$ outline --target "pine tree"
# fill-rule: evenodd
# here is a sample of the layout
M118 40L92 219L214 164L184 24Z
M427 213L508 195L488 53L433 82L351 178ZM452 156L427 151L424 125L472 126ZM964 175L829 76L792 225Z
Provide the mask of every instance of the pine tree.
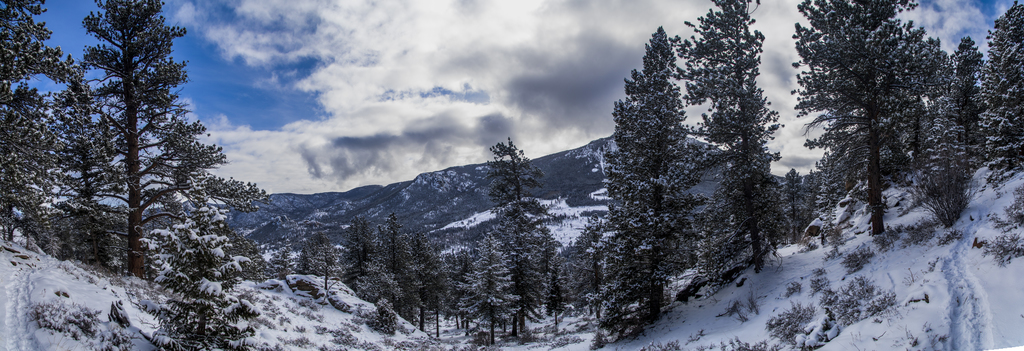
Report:
M51 102L28 83L44 76L57 83L66 83L73 70L70 57L65 61L61 60L61 49L48 47L44 42L51 36L44 23L34 21L44 11L41 0L24 0L20 1L6 1L0 11L0 48L0 96L0 155L0 204L0 226L4 228L3 239L11 241L17 227L25 228L45 221L46 214L42 204L50 201L53 195L49 192L56 184L57 178L55 152L61 145L49 125L54 122L49 113Z
M325 292L330 290L333 280L339 279L344 269L340 255L340 250L334 246L330 239L323 231L316 233L305 241L300 252L299 261L300 273L314 275L323 278L324 284L323 288Z
M155 219L176 217L173 213L160 211L146 215L147 211L163 198L178 194L188 197L196 191L195 185L202 185L209 199L226 203L237 210L254 211L253 201L266 199L266 193L254 185L212 176L208 171L227 162L221 147L201 143L198 138L207 131L199 121L189 123L185 118L186 108L178 99L176 88L187 81L184 63L171 59L172 40L186 35L183 28L166 26L162 12L162 2L158 0L108 0L98 3L102 12L92 13L82 21L88 33L100 41L99 45L87 47L83 62L89 68L101 70L99 85L94 90L96 99L102 104L101 116L113 131L119 156L118 161L124 192L109 197L123 202L129 211L126 218L128 243L127 265L130 273L138 277L144 277L143 227Z
M346 285L354 289L358 289L356 282L368 272L372 257L377 254L377 249L373 231L369 222L364 217L355 217L352 222L345 232L343 260L348 267L342 280Z
M679 56L685 60L685 69L680 69L680 75L686 82L687 94L685 98L690 105L700 105L710 101L709 114L704 114L698 134L720 148L710 159L713 164L722 165L722 180L711 201L715 204L709 207L723 212L708 214L719 227L708 233L713 236L730 236L731 240L749 243L749 253L735 252L735 256L748 256L757 273L764 267L764 257L773 254L780 235L776 199L777 184L770 172L770 163L779 160L779 154L768 151L766 145L779 126L777 112L768 109L769 103L763 95L763 90L756 86L764 36L761 32L748 28L755 21L750 17L752 0L713 0L718 8L699 18L699 26L686 22L701 38L694 37L679 44Z
M242 279L257 282L261 282L267 279L266 273L268 265L267 261L264 259L261 251L256 242L234 231L228 232L229 244L226 250L227 255L234 257L239 256L247 258L251 263L246 265L241 275Z
M530 190L541 186L540 179L543 175L542 171L531 163L530 159L508 139L508 144L498 143L490 149L494 156L494 160L486 162L489 168L488 178L492 180L488 194L495 206L492 210L498 215L498 228L507 258L512 281L512 294L517 296L512 334L514 337L526 329L526 319L535 320L541 318L540 309L544 301L546 280L543 271L547 264L544 253L545 248L554 241L550 233L541 221L548 216L547 209L535 198L531 197Z
M294 266L292 256L292 251L291 246L286 244L274 252L269 262L268 261L269 274L277 279L285 279L286 276L294 272Z
M1024 165L1024 43L1024 5L1015 2L1001 17L995 20L995 29L989 32L989 61L984 65L981 95L987 105L987 110L982 114L981 125L986 138L985 151L989 168L1000 172L992 175L997 177L1006 172L1015 172Z
M413 238L411 247L412 259L414 261L415 273L414 279L418 282L416 294L420 303L418 307L419 313L419 325L421 331L427 332L426 325L427 313L433 311L437 319L437 333L439 338L439 315L443 305L443 301L448 289L447 280L442 262L437 249L423 233L418 233Z
M551 259L551 269L548 275L547 289L547 294L545 302L545 308L548 316L554 317L554 326L557 335L558 329L559 318L566 309L568 297L566 294L566 289L567 285L565 273L565 259L560 256L556 255Z
M781 193L782 197L783 210L790 243L794 243L799 240L805 228L809 224L810 219L807 213L808 212L806 199L808 194L808 190L800 174L795 169L791 169L785 176Z
M515 310L518 296L510 293L513 289L513 283L510 270L506 266L506 258L502 252L501 245L496 237L492 234L486 237L479 248L479 257L473 266L473 270L469 280L468 295L466 299L468 309L473 317L488 324L490 331L490 337L489 344L493 345L495 341L495 325L512 316Z
M232 289L242 280L243 267L251 262L243 256L228 256L230 229L225 222L226 211L199 202L200 207L193 210L184 222L169 228L151 231L152 237L144 241L150 250L158 252L155 263L158 268L158 274L155 281L175 293L177 297L161 305L150 302L144 304L149 312L155 314L162 323L152 338L152 342L162 348L174 350L213 349L246 349L252 342L246 339L254 335L253 327L238 322L259 316L257 310L247 301L241 300L231 294Z
M844 173L860 173L868 182L867 200L871 211L872 235L885 231L883 219L886 205L882 202L883 150L895 141L886 139L903 134L892 127L900 124L898 112L913 104L919 103L924 84L936 81L939 50L937 41L925 40L925 31L896 18L898 13L917 7L911 0L857 1L837 0L805 0L797 8L811 24L809 28L797 23L795 36L797 50L802 60L793 66L805 69L797 76L800 87L797 107L800 117L821 113L809 123L809 127L824 126L824 135L808 142L808 146L828 149L835 165Z
M927 148L924 153L926 160L920 172L920 176L914 189L914 193L925 209L932 213L945 227L951 227L959 219L962 212L969 204L973 197L971 162L967 148L961 138L964 134L964 128L956 123L952 118L940 115L934 121L925 144Z
M471 314L469 310L469 298L471 291L470 277L472 272L473 265L473 261L467 250L461 250L454 253L445 255L444 258L450 289L446 300L450 313L453 314L456 320L457 328L461 328L466 329L466 335L469 336L469 323L468 318Z
M694 208L700 203L699 197L685 192L698 183L700 175L695 167L703 151L698 145L687 141L685 128L682 124L685 117L678 87L671 80L676 71L675 54L664 30L659 28L646 47L642 72L634 70L625 82L626 100L616 102L613 114L616 125L613 137L618 149L610 150L605 157L608 163L606 184L613 202L609 209L609 224L613 234L607 238L606 283L602 290L606 313L601 321L602 327L622 335L646 322L651 323L659 318L666 286L670 277L685 267L693 237L690 218Z
M945 95L949 98L951 107L950 112L954 117L954 122L963 129L963 134L957 137L961 143L975 149L982 142L979 124L980 116L985 110L984 103L981 99L979 82L982 77L981 71L984 66L983 56L973 40L969 37L963 37L960 42L957 49L950 59L950 64L952 69L951 80ZM978 150L973 150L971 154L976 154Z
M606 230L606 224L599 217L591 217L584 230L574 243L575 249L573 258L574 286L574 292L578 299L583 302L590 312L595 315L597 319L601 319L602 300L599 292L604 282L604 255L605 251L603 237Z

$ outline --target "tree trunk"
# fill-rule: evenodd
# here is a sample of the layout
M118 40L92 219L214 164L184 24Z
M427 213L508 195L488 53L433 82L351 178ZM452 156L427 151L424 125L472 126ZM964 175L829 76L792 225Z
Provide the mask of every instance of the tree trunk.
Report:
M127 204L129 211L127 224L128 240L128 269L131 274L139 278L144 278L145 273L144 266L144 258L141 240L142 236L141 224L143 219L143 199L141 179L141 174L138 108L138 104L135 100L135 93L131 75L122 78L123 95L125 106L125 121L127 152L125 159L127 179L128 200ZM127 49L122 62L135 62L135 57L128 57ZM134 67L124 67L125 72L134 72Z
M494 345L495 341L495 325L494 327L495 322L492 320L490 323L490 332L489 339L490 337L489 344L490 345Z
M871 209L871 220L872 230L871 234L874 235L884 232L884 225L883 218L885 210L882 200L882 191L880 163L880 145L881 143L878 129L874 117L869 127L869 154L868 177L868 202Z
M439 314L439 309L438 309L436 310L435 311L435 318L436 324L435 322L436 330L436 337L439 338L440 336L440 322L441 322Z
M419 316L419 322L420 326L419 326L421 331L425 332L425 311L423 307L419 308L420 315Z
M664 291L664 287L663 283L651 280L650 288L650 292L648 304L649 313L648 314L648 321L652 323L656 322L660 317L661 302Z

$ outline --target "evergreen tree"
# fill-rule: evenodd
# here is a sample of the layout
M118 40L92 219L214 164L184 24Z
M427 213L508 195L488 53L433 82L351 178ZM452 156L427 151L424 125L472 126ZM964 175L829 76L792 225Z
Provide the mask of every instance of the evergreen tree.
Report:
M426 321L428 312L433 312L437 321L437 333L439 338L439 316L447 290L447 278L444 271L443 263L436 248L422 232L414 236L411 247L412 258L416 269L414 278L418 283L416 292L420 303L419 309L419 324L420 330L426 332Z
M602 300L600 294L600 290L604 282L604 243L602 239L606 229L606 224L599 217L591 217L584 230L574 243L575 249L573 259L574 289L577 300L583 303L591 314L594 314L600 321L601 315Z
M975 43L970 37L963 37L960 42L957 49L950 59L950 63L952 70L951 81L945 94L949 99L951 108L949 112L953 117L957 125L963 129L963 134L957 136L960 143L974 148L982 143L981 133L979 125L980 116L985 110L984 103L981 99L979 82L982 78L981 71L984 65L983 57ZM976 154L979 150L973 150L971 154Z
M831 164L844 173L864 174L857 179L867 178L867 198L871 213L872 235L885 231L883 219L886 205L882 202L883 150L895 141L889 139L906 132L893 128L900 124L898 112L920 102L924 84L935 82L939 52L937 41L925 40L925 31L896 18L898 13L917 7L911 0L855 1L844 0L805 0L797 8L810 23L810 28L797 24L795 38L800 61L793 66L806 69L798 75L799 95L797 108L801 117L821 112L809 123L809 127L824 126L824 135L808 142L808 146L828 149L833 160Z
M269 262L268 261L269 274L277 279L285 279L286 276L294 272L294 266L292 256L292 251L291 246L286 244L274 252Z
M988 164L991 169L999 171L995 176L1005 172L1016 172L1024 163L1024 43L1024 5L1016 2L1000 17L995 22L995 29L989 32L989 43L988 62L984 65L981 95L987 105L987 110L982 114L981 123L986 139L985 148Z
M934 121L929 133L924 154L926 161L923 165L915 188L914 193L925 209L932 213L946 227L951 227L959 219L962 212L969 204L973 197L971 162L967 149L961 138L964 134L964 128L956 123L954 119L939 115Z
M447 297L446 302L449 307L449 311L456 319L457 328L461 328L466 329L466 335L469 336L469 322L467 317L471 315L469 308L471 290L470 277L472 272L473 262L472 258L467 250L462 250L444 256L450 289Z
M508 144L500 143L490 148L494 156L494 160L486 162L489 168L488 176L492 181L489 191L489 197L496 206L492 209L498 216L498 228L507 258L512 281L512 294L516 296L514 322L512 326L512 336L526 329L526 319L536 320L541 317L539 308L544 302L546 280L544 274L544 269L547 265L544 249L554 241L550 233L541 221L548 216L547 209L535 198L531 197L530 190L541 186L540 179L543 175L542 171L531 163L530 159L508 139Z
M50 201L53 195L50 191L56 183L56 157L54 153L61 145L50 127L52 115L48 113L51 102L35 88L30 86L30 81L44 76L57 83L64 83L72 73L72 60L61 61L61 49L48 47L44 42L49 39L51 33L42 22L36 22L34 17L43 14L43 0L23 0L19 1L5 1L0 11L0 44L3 48L0 53L0 126L0 184L0 225L4 228L3 239L11 241L17 228L23 228L43 222L46 216L42 204Z
M144 304L161 322L160 328L154 334L152 340L159 347L172 350L221 349L246 349L252 343L247 339L255 333L252 327L239 321L258 317L258 312L249 302L239 299L231 294L232 289L242 280L243 267L251 263L246 257L226 255L230 245L231 230L225 222L226 211L198 202L201 206L188 215L183 223L150 232L152 237L144 241L150 250L158 252L156 262L159 271L155 280L178 296L161 305L150 302Z
M807 197L808 191L800 174L795 169L791 169L785 176L782 191L782 203L786 226L789 236L789 242L794 243L800 239L806 226L810 223L807 206Z
M486 236L479 249L479 257L473 266L473 270L469 280L470 286L468 287L467 306L472 316L483 322L488 323L490 334L489 344L493 345L495 341L495 325L512 316L515 310L515 304L518 296L510 293L513 289L513 283L510 270L506 266L506 259L497 238L493 234Z
M752 0L713 0L718 8L699 18L699 26L686 22L701 38L694 37L681 43L678 55L685 60L685 69L680 69L680 76L686 80L687 94L685 98L690 105L700 105L710 101L710 115L705 113L698 134L719 147L720 151L712 154L710 162L722 166L722 180L714 195L709 209L721 210L717 213L705 211L717 228L706 230L711 236L729 236L731 241L743 242L744 252L734 252L734 256L747 256L757 273L764 267L764 257L773 254L781 233L778 222L780 218L776 201L777 184L770 170L770 163L779 160L779 154L768 151L766 145L779 126L777 112L768 109L769 103L756 83L764 38L761 32L748 28L755 21L750 17Z
M565 274L565 259L556 254L551 261L551 269L548 275L548 280L547 285L548 289L545 304L545 308L548 316L554 317L554 323L556 334L558 331L559 318L566 308L568 297L566 294L566 288L567 284Z
M358 289L356 282L368 272L372 257L377 254L376 243L374 239L374 234L370 224L364 217L355 217L352 222L345 232L343 260L348 267L342 280L346 285L354 289Z
M267 278L266 272L268 264L264 258L260 249L254 241L234 231L229 231L228 236L230 245L227 246L226 252L230 257L239 256L247 258L251 263L245 266L241 274L242 279L257 282L264 282Z
M117 161L121 174L123 192L109 197L123 202L128 210L126 221L128 244L127 266L131 274L142 278L144 274L143 227L155 219L175 217L175 213L146 211L166 197L194 193L197 185L202 185L209 199L226 203L237 210L254 211L253 201L266 199L266 194L254 185L212 176L209 171L227 161L220 147L202 144L197 138L207 131L199 121L189 123L185 118L186 108L178 99L176 88L187 81L184 62L176 62L171 58L172 40L186 35L183 28L165 26L161 0L107 0L98 3L102 11L88 15L83 22L88 33L100 41L99 45L88 47L84 56L85 65L89 68L101 70L99 85L94 89L95 97L101 104L101 115L113 132L119 157Z
M300 252L299 261L300 272L304 274L315 275L324 279L324 292L329 291L332 285L331 280L339 279L344 269L340 255L340 251L330 240L326 233L321 231L306 240Z
M659 318L667 283L672 275L685 268L693 233L690 222L691 212L701 202L698 196L685 192L699 182L700 175L695 167L703 150L697 145L687 141L679 89L671 80L676 71L675 54L664 30L659 28L646 47L642 71L632 70L631 79L625 79L626 100L616 102L613 114L616 125L613 137L618 149L611 149L605 156L608 163L606 184L613 202L609 209L609 224L613 234L607 238L606 283L602 290L606 313L601 321L602 327L622 335L644 323L654 322Z

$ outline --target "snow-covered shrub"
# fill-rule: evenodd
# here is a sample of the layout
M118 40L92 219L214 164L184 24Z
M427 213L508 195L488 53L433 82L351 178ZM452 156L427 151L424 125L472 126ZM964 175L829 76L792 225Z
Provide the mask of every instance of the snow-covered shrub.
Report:
M583 338L573 335L566 335L568 336L563 336L556 339L551 343L550 348L559 348L570 345L584 342Z
M818 277L812 278L810 283L811 293L813 295L819 292L824 291L830 288L830 282L827 277L822 276Z
M831 250L829 250L826 254L823 259L826 261L828 261L836 259L842 256L842 254L839 249L838 245L834 245Z
M133 348L131 335L126 331L114 323L103 323L99 318L101 312L75 303L66 304L60 301L51 301L32 305L29 317L36 322L39 328L66 335L88 347L89 349L105 351L127 351Z
M735 318L741 322L745 322L749 320L746 309L743 302L739 300L732 300L729 304L724 312L717 316L730 316Z
M376 309L373 318L370 322L370 327L379 332L389 335L394 335L397 329L398 325L397 317L390 303L386 298L381 298L376 304Z
M824 290L819 302L840 325L847 326L866 318L880 314L896 304L896 295L892 290L886 291L881 291L869 280L862 276L856 276L848 284L835 291L830 289Z
M783 295L785 298L789 298L793 295L800 293L802 290L802 283L795 281L788 283L787 285L785 294Z
M810 252L819 248L819 246L816 242L812 241L807 241L807 243L797 252L802 253Z
M590 350L596 350L602 348L607 345L608 341L604 331L602 330L598 330L594 337L590 346Z
M944 235L939 238L938 244L942 246L948 245L954 242L961 240L964 236L962 231L958 229L948 229L944 234Z
M1014 202L1004 209L1006 218L1005 221L1001 220L996 223L1001 227L1007 228L1014 226L1024 225L1024 185L1014 190Z
M976 191L971 180L971 175L966 167L945 167L941 169L925 172L912 191L916 199L945 227L950 227L958 221L961 215L975 195Z
M811 305L803 306L802 304L791 302L791 308L776 316L770 318L766 325L766 329L768 330L770 335L784 342L796 345L795 337L799 334L805 334L804 326L808 323L812 321L816 312L815 306Z
M875 254L868 246L862 246L846 255L841 263L846 270L848 274L858 271L866 265Z
M987 244L984 249L984 255L992 255L999 266L1005 266L1011 262L1015 258L1024 256L1024 239L1018 233L1006 233L998 236Z
M890 250L899 239L900 237L902 226L897 226L896 228L888 227L881 233L877 234L872 237L872 241L875 246L880 252L884 252Z
M920 245L930 240L934 237L936 228L939 223L933 220L923 220L911 226L906 227L905 230L906 234L901 243L901 247L904 248L914 245Z
M675 341L668 342L664 344L652 342L637 351L682 351L684 350L679 341L677 340Z
M782 350L782 346L775 344L770 344L765 340L752 344L741 341L738 337L735 337L727 343L722 342L719 349L725 351L778 351Z

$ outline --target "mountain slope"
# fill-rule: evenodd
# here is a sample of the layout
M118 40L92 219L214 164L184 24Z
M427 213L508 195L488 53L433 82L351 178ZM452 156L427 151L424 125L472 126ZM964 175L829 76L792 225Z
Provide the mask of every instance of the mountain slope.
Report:
M357 216L363 216L372 223L381 223L391 212L395 213L407 232L429 232L434 239L450 245L458 245L477 239L491 224L485 213L493 206L486 195L490 180L486 178L487 164L471 164L418 175L415 179L383 186L367 186L340 193L296 194L271 194L270 203L261 205L259 211L252 213L231 212L228 223L234 228L260 243L275 243L289 241L316 231L324 231L337 240L347 225ZM610 138L602 138L578 148L537 158L532 163L544 172L543 187L535 190L532 194L554 206L555 217L548 223L551 228L574 228L574 232L580 230L583 222L580 216L606 212L608 198L600 195L604 178L604 153L615 144ZM694 191L708 195L718 184L710 174ZM575 236L567 232L563 236L566 241ZM473 218L479 219L470 225L464 222Z

